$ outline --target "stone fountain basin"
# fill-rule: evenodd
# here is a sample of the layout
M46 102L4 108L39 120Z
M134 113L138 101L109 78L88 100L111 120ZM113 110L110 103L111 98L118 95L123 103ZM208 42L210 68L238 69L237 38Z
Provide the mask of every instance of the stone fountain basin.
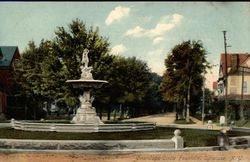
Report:
M85 133L100 132L120 132L133 131L150 130L154 129L157 125L154 123L140 122L142 123L128 123L108 124L66 124L50 123L40 122L20 121L12 120L11 123L12 128L17 129L15 130L34 131L43 131L64 132L81 132Z
M68 80L65 82L70 83L73 85L74 89L75 88L89 87L89 88L93 87L97 87L97 88L101 86L103 85L101 84L108 83L107 81L103 80L91 80L83 79L79 79L77 80Z

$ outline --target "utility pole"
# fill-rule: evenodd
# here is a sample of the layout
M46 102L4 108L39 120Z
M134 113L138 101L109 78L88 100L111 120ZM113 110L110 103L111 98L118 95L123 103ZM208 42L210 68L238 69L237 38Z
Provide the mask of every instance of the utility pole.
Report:
M244 87L244 72L245 68L243 66L242 68L242 72L241 70L242 74L242 83L241 92L241 96L240 111L240 119L243 120L244 120L244 110L243 101Z
M204 112L205 108L205 73L204 71L203 82L203 94L202 107L202 122L204 126L204 120L205 116Z
M227 125L228 121L228 73L227 58L227 47L226 36L226 32L228 31L222 31L224 36L224 42L225 58L225 87L224 85L225 93L225 125Z

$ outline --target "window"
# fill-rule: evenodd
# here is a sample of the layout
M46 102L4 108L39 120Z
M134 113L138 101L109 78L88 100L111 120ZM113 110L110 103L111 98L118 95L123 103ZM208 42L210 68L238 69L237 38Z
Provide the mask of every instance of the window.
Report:
M19 59L15 59L15 64L17 64L21 61Z
M244 81L243 86L243 93L247 93L247 81Z

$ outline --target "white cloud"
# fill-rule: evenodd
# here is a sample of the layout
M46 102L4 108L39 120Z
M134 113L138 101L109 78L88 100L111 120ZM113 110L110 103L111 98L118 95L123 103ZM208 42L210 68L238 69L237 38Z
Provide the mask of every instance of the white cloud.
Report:
M156 37L153 41L154 46L156 44L158 44L164 40L164 38L162 37Z
M178 24L183 18L183 16L178 14L175 14L171 17L173 17L172 20L172 21L174 24Z
M116 55L122 54L123 52L127 51L127 48L122 44L118 44L120 45L114 45L116 46L112 47L111 52L111 54Z
M148 35L151 37L156 37L164 35L165 33L173 28L174 28L175 25L170 23L168 24L157 24L155 28L148 31Z
M156 61L149 61L148 64L152 72L154 72L158 74L159 75L163 75L163 74L165 70L164 62L160 61L162 62Z
M105 21L106 25L110 25L111 24L115 21L119 21L120 19L129 15L130 9L130 8L119 6L117 7L113 10L112 10L108 16Z
M145 29L144 29L139 26L134 27L136 28L130 29L123 35L135 37L140 37L144 35L145 33Z
M153 39L153 43L156 44L161 40L162 42L162 39L159 39L159 38L164 36L166 33L174 28L182 21L183 17L183 16L178 14L175 14L171 15L163 16L160 20L155 26L154 28L150 29L145 29L139 26L134 27L136 28L130 29L124 34L125 36L138 37L148 37Z
M161 75L163 74L165 70L164 59L163 60L164 54L163 56L164 52L164 50L165 49L162 48L158 49L151 51L148 52L145 59L148 60L148 65L152 72L156 72L157 74Z
M209 90L213 90L213 82L218 80L219 69L218 66L213 67L210 71L209 69L205 76L206 80L205 83L205 87L211 89Z

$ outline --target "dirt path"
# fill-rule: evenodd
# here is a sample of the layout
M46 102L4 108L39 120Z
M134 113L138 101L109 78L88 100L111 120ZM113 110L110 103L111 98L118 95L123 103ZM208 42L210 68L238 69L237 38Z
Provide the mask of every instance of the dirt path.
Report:
M26 153L28 154L22 153L0 154L0 162L156 162L154 161L161 162L218 162L250 162L250 149L247 150L241 150L219 151L211 151L179 152L168 152L146 153L138 153L118 155L105 155L83 154L79 154L69 153L65 154L59 153Z
M157 124L158 125L162 125L173 124L175 120L175 113L171 112L172 113L166 113L153 115L141 117L135 118L124 120L125 121L137 121L152 122Z
M170 125L175 124L175 112L167 112L169 113L165 113L153 115L140 117L129 119L123 120L126 121L135 121L152 122L157 124L155 125ZM204 123L203 125L202 121L195 118L191 116L190 115L190 119L196 123L194 124L176 124L180 126L181 125L188 128L189 127L203 128L207 128L207 123ZM223 126L219 126L214 123L213 122L213 127L212 129L216 130L225 129L229 129L229 127Z

